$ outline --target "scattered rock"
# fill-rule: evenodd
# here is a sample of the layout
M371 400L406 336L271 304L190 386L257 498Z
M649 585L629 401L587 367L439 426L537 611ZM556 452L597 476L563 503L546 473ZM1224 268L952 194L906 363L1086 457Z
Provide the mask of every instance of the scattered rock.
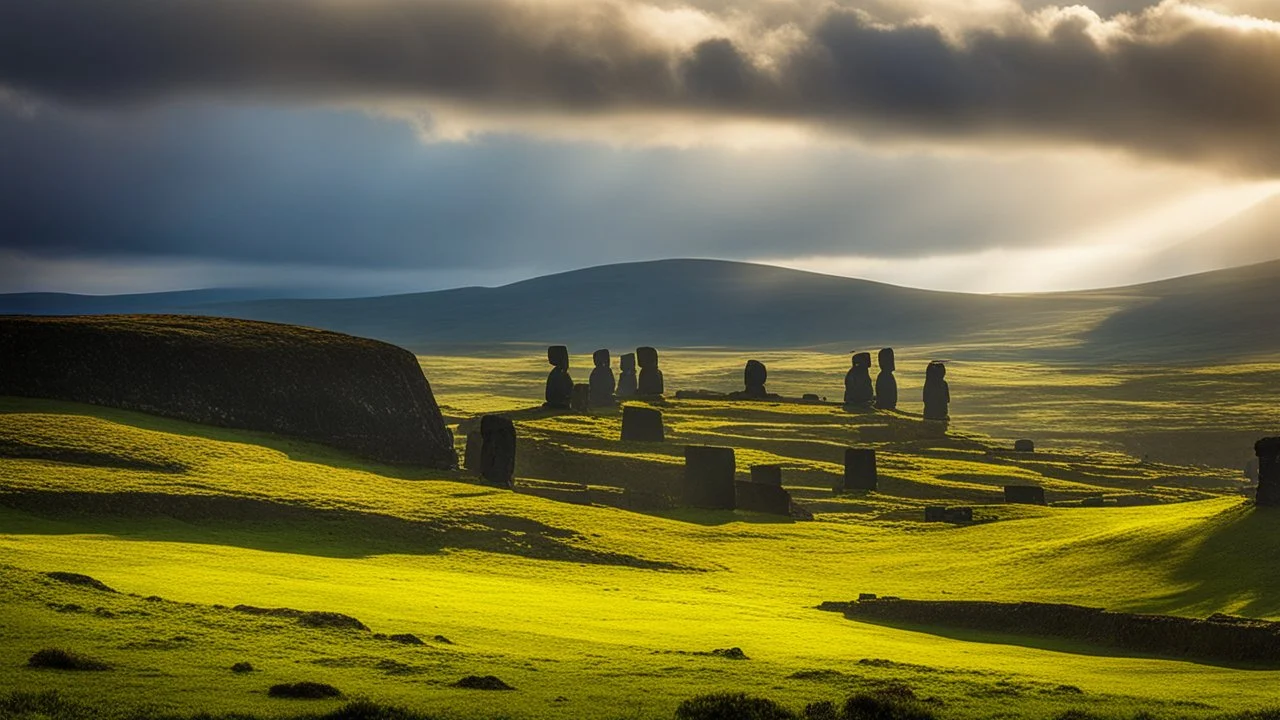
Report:
M749 659L741 648L737 647L730 647L732 648L715 649L711 651L711 655L727 659L738 660L744 660Z
M1035 451L1035 444L1033 440L1027 439L1017 439L1014 444L1014 451L1016 452L1031 453Z
M316 628L351 629L369 631L368 627L355 618L341 613L321 611L303 611L290 608L263 608L241 604L230 608L234 611L254 615L297 619L297 623L305 627Z
M57 571L43 573L46 577L64 583L93 589L105 592L119 594L117 591L98 580L87 575L76 573Z
M231 672L236 673L248 673L253 672L256 670L250 662L237 662L231 666Z
M406 633L401 634L394 634L387 637L388 640L399 643L409 645L425 645L424 641L412 634Z
M452 684L453 687L465 689L510 691L515 689L497 677L492 675L481 676L469 675Z
M452 645L456 644L448 638L442 635L437 634L433 637L433 641L439 643Z
M29 658L27 662L28 667L50 669L80 671L104 671L112 669L108 664L67 650L49 648L38 651Z
M321 699L341 697L343 692L329 684L306 681L291 683L284 683L271 686L268 691L269 697L300 699Z

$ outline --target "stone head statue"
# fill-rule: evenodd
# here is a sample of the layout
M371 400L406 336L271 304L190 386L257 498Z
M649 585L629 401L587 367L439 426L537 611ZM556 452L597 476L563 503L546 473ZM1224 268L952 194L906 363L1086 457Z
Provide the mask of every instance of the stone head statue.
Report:
M896 368L894 350L891 348L884 348L879 351L878 360L879 367L882 372L894 372Z
M945 378L946 372L946 368L942 361L931 361L926 368L926 380L941 380Z
M636 368L636 353L624 353L620 359L622 372L634 372Z
M599 349L593 353L593 361L596 368L608 368L610 365L610 353L608 349Z
M763 387L767 380L767 369L764 364L756 360L752 359L746 363L744 371L744 383L748 388L757 387Z
M547 355L549 363L554 366L561 369L567 369L569 366L569 355L567 347L562 345L548 347Z
M869 352L858 352L853 354L852 359L852 366L855 368L870 368L871 362L871 357Z
M641 368L656 368L658 363L658 353L654 347L638 347L635 354Z

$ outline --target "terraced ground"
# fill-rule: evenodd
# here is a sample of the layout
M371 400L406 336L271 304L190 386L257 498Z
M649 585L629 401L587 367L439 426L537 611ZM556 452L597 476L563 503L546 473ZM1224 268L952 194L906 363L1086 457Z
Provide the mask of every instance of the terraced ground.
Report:
M1280 378L1280 365L1109 370L1021 363L952 363L953 423L941 436L918 420L919 369L934 350L900 351L902 413L854 412L819 404L668 400L664 408L669 441L661 446L621 443L617 410L558 416L534 409L545 373L538 352L502 357L422 357L446 418L456 427L485 412L511 411L521 436L515 493L479 486L466 473L377 466L307 443L71 403L0 398L0 692L52 690L98 707L288 716L338 707L344 700L282 700L266 695L271 684L308 680L330 683L345 693L457 718L670 718L680 699L728 689L770 697L792 707L897 683L909 684L945 717L1052 717L1079 707L1107 716L1199 717L1280 705L1280 670L1148 657L1080 644L931 628L894 628L854 622L815 606L869 592L925 599L1035 600L1197 616L1218 612L1280 618L1280 518L1248 506L1240 470L1253 438L1280 426L1280 411L1264 395ZM787 487L816 517L803 522L746 513L632 508L634 492L677 476L685 443L732 445L741 471L758 462L781 462ZM765 354L773 392L838 396L847 357L812 353ZM664 353L668 389L738 389L744 357L730 352ZM877 447L882 471L879 493L834 495L830 489L846 445ZM28 656L44 647L64 647L112 665L110 671L81 673L25 667ZM237 612L239 605L334 612L356 617L370 630L307 626L291 616ZM1011 480L1045 486L1051 507L1003 506L998 489ZM972 525L920 523L922 506L938 500L975 507ZM495 675L517 690L500 693L452 686L467 675ZM43 575L51 570L87 574L119 592L71 584ZM1026 435L1041 443L1033 456L1007 452L1013 438ZM1100 495L1106 507L1079 507L1081 499ZM405 632L423 640L420 646L389 639ZM1135 442L1149 443L1146 460L1132 454ZM746 660L711 652L737 646ZM254 672L231 673L236 662L250 662ZM591 364L574 356L581 382Z

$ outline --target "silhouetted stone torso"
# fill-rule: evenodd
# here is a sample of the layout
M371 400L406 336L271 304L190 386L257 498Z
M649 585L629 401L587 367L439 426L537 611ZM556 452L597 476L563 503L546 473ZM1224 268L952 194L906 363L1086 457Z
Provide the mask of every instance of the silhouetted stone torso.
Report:
M547 353L548 361L553 367L547 378L545 392L545 401L544 406L549 408L570 409L574 383L568 371L569 363L569 355L566 346L549 346Z
M754 359L747 362L744 371L745 396L759 398L765 397L767 393L765 386L767 379L767 367L762 363Z
M687 446L685 451L684 500L687 506L712 509L735 509L735 454L732 448L702 446Z
M946 371L945 365L938 361L933 361L926 367L926 378L923 391L924 415L926 419L946 421L949 417L949 404L950 400L949 385L945 379Z
M655 348L649 347L639 347L635 353L640 367L637 392L641 395L661 395L665 392L663 375L658 366L658 354Z
M880 409L896 410L898 399L898 389L896 379L894 375L896 368L895 356L892 348L884 348L879 351L878 360L880 370L875 382L875 406Z
M662 421L662 414L660 410L632 405L623 406L621 433L622 441L662 442L664 438L664 429Z
M616 389L616 397L621 398L630 397L636 394L638 388L636 370L636 355L633 353L627 353L622 355L620 361L621 367Z
M481 447L480 474L487 483L503 487L513 487L513 482L516 452L516 435L513 423L509 418L499 415L487 415L482 418L480 431L482 442Z
M1258 483L1256 497L1257 506L1272 507L1280 506L1280 437L1268 437L1255 442L1255 451L1258 461Z
M589 376L590 394L590 404L594 407L606 407L614 404L615 380L610 364L610 352L606 349L600 349L593 354L594 368Z
M854 354L852 358L852 368L846 373L844 403L848 406L865 406L871 404L874 399L874 391L870 375L870 354L863 352Z

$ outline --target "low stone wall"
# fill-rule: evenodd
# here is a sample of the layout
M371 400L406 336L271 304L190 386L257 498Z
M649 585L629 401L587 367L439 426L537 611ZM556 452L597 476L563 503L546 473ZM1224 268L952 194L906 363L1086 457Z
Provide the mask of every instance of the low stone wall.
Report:
M841 612L851 619L876 622L929 625L1021 635L1064 639L1152 654L1210 660L1271 665L1280 664L1280 623L1218 614L1202 619L1163 615L1124 613L1073 605L1028 602L1008 603L977 601L928 601L881 598L823 603L819 609Z
M446 468L456 466L456 453L431 389L412 353L382 342L302 327L221 318L155 315L145 316L42 317L0 316L0 395L51 398L120 408L210 425L276 433L321 443L378 461Z

